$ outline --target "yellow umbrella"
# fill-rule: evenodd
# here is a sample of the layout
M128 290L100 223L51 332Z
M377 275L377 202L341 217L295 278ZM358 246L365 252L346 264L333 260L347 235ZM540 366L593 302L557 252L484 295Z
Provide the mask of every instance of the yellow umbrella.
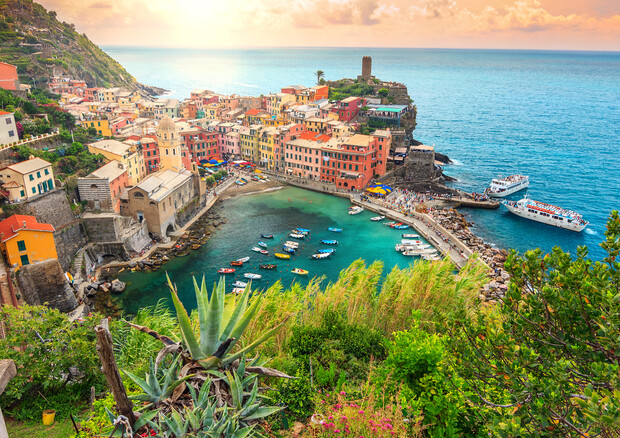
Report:
M256 173L260 174L261 173L263 172L259 169L256 169L255 172Z

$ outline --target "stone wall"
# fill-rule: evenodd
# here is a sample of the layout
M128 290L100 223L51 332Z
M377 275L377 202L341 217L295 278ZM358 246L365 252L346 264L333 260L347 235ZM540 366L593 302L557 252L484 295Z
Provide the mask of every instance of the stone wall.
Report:
M92 211L102 211L113 212L114 210L109 184L107 179L94 177L84 177L77 180L79 196L81 201L87 201L87 210Z
M20 268L16 275L19 287L27 304L34 305L41 305L45 304L62 312L69 312L75 309L79 305L71 287L65 278L64 271L57 260L50 260L44 262L27 265Z
M88 243L88 239L79 219L71 223L66 225L59 229L56 229L54 236L59 263L65 271L69 270L73 262L76 253Z
M109 213L98 214L86 213L83 217L83 223L90 241L96 243L108 243L112 242L125 244L127 252L140 253L151 241L148 231L146 222L138 223L133 218Z

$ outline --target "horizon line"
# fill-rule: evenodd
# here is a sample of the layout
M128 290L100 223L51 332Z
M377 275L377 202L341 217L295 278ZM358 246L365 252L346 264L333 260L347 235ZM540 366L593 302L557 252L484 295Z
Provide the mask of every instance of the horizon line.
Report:
M285 49L287 50L294 49L338 49L361 50L379 50L383 49L396 50L427 50L450 51L499 51L522 52L556 52L579 53L597 53L620 54L620 50L573 49L547 49L525 48L470 48L448 47L405 47L383 46L235 46L213 47L179 46L172 46L131 44L97 44L101 47L118 48L166 49L189 50L271 50Z

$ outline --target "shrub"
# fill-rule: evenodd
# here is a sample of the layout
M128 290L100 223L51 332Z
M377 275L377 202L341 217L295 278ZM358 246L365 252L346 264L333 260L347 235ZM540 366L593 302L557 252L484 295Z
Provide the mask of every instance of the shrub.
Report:
M75 405L81 400L87 400L91 386L103 387L104 380L95 346L96 342L94 328L98 321L96 317L88 317L82 322L70 322L67 316L56 310L41 306L24 306L17 308L7 306L0 308L0 319L6 324L7 330L6 338L0 340L0 357L14 360L19 372L11 381L0 398L0 407L20 420L40 418L42 408L56 409L60 414L79 411L81 407Z

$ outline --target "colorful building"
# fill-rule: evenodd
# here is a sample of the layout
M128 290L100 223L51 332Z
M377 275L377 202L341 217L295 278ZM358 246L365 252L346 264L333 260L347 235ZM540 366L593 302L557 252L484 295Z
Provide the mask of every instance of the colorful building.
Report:
M287 142L284 147L286 169L286 173L312 180L320 180L321 176L322 144L322 140L329 139L329 136L322 136L322 139L313 140L305 139L303 133L300 138Z
M144 162L144 157L139 145L132 145L114 140L102 140L88 145L89 152L93 154L101 154L110 161L115 160L121 162L125 167L130 185L135 185L145 177L146 173L146 168Z
M142 151L147 174L149 174L159 170L160 157L159 153L159 149L155 135L143 137L139 140L142 146Z
M44 261L49 260L57 259L57 253L53 234L55 230L53 226L49 224L39 223L34 216L24 215L14 215L0 222L0 249L8 265L17 269L22 266Z
M359 112L365 103L364 99L360 97L351 96L340 101L336 103L332 110L334 112L338 115L338 119L342 121L348 122L358 115Z
M94 128L98 134L104 137L112 137L113 133L110 127L109 120L106 118L98 118L94 119L87 119L79 122L85 129Z
M8 90L20 90L20 86L17 71L17 67L8 63L0 62L0 88Z
M78 178L78 190L81 201L87 201L87 210L96 211L102 211L120 213L120 197L125 188L129 186L129 182L126 169L120 161L113 160L83 178Z
M37 157L11 165L0 170L0 181L2 181L2 187L10 202L14 202L26 200L54 189L54 177L51 163Z
M0 111L0 145L8 144L19 141L19 137L14 118L14 114L10 112Z

